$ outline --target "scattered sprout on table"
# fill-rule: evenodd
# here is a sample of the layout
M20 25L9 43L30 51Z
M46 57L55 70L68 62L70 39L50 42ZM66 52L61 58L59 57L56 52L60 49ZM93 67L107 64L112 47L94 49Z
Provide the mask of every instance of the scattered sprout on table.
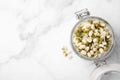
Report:
M62 51L64 56L70 59L74 58L73 57L71 54L72 52L68 50L68 48L64 46L63 48L62 46Z

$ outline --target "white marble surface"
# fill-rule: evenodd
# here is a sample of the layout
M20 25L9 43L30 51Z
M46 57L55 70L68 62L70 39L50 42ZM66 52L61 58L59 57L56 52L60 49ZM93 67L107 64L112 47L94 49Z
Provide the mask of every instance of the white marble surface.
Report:
M74 13L75 12L80 10L84 8L88 8L92 15L101 17L108 21L112 26L114 31L116 40L116 44L111 55L107 60L108 64L115 63L120 63L120 42L119 44L120 38L120 31L119 33L120 27L119 28L120 22L120 0L0 0L0 80L89 80L89 76L94 69L96 68L93 62L88 61L80 58L73 52L72 53L73 59L69 59L64 57L62 52L61 49L63 46L67 46L71 51L73 51L71 47L70 41L70 37L71 31L74 26L78 20L76 20ZM119 76L114 78L110 75L107 75L106 78L111 78L108 80L119 80L120 78ZM107 79L102 79L105 80Z

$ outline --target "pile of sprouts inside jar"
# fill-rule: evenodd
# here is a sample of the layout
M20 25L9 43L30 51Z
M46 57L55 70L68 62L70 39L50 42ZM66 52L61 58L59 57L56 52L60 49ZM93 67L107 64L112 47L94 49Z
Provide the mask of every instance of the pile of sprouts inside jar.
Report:
M107 53L110 49L112 45L112 37L113 37L111 32L109 28L110 26L105 22L101 20L97 19L93 19L91 20L87 20L80 23L74 28L72 38L72 43L75 48L80 55L91 58L96 58L96 57L101 55L103 54L107 54Z

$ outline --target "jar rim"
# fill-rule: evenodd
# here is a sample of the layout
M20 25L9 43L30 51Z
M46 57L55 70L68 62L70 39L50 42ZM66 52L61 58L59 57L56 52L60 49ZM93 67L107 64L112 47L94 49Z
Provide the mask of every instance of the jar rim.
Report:
M98 60L102 60L108 57L111 53L115 44L115 38L113 30L111 25L105 20L99 17L92 16L88 16L78 21L77 23L73 28L71 34L71 41L72 47L75 52L78 56L83 58L87 60L93 61ZM108 25L110 26L108 26L110 31L111 31L112 37L112 44L110 48L105 55L99 58L98 57L94 58L91 58L78 54L79 53L76 49L73 44L73 33L76 27L81 23L87 20L94 20L92 19L97 19L103 21Z

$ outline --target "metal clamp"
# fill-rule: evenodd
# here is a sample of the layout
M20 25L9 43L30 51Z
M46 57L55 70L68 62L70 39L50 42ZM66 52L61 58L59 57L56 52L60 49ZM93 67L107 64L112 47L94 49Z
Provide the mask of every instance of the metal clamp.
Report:
M89 13L88 9L84 8L86 9L82 9L81 11L75 12L75 14L78 20L79 19L80 19L90 15L90 11Z
M104 60L95 60L94 62L97 67L103 66L103 65L107 64L106 59L102 59Z

